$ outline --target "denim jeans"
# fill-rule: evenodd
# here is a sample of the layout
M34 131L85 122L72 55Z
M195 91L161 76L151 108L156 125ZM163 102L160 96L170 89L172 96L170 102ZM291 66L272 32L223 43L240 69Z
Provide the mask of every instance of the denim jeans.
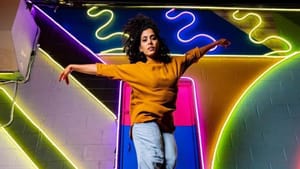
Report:
M174 169L176 164L177 156L177 147L175 139L173 133L161 133L160 129L156 122L148 122L146 123L140 123L134 124L132 131L133 140L136 151L138 165L138 169Z

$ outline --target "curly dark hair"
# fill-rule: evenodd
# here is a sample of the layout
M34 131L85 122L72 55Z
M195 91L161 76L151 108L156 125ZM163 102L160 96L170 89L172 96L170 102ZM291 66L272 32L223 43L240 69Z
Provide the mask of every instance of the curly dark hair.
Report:
M169 48L168 48L159 35L159 30L157 26L151 18L142 14L138 13L134 18L129 19L128 23L124 25L123 30L123 43L124 47L123 50L129 57L130 64L131 63L135 63L139 61L146 62L147 60L146 56L142 53L139 50L140 43L141 37L140 37L143 31L149 28L153 30L155 34L158 39L159 45L159 49L157 55L158 56L154 58L161 62L166 63L170 62L171 58L169 54L170 52Z

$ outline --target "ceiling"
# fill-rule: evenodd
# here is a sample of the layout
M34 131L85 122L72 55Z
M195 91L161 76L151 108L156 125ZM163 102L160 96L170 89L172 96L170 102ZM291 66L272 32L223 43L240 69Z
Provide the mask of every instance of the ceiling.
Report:
M89 4L105 4L118 6L119 5L128 5L128 6L132 5L136 6L137 5L182 5L205 6L214 6L237 7L251 7L255 8L259 7L270 8L299 8L300 10L300 3L293 2L289 2L289 0L284 0L284 2L271 2L264 0L247 0L249 1L241 0L171 0L173 1L167 0L142 0L144 1L138 0L28 0L26 1L30 1L35 4L44 5L56 5L61 6L78 7L83 6Z

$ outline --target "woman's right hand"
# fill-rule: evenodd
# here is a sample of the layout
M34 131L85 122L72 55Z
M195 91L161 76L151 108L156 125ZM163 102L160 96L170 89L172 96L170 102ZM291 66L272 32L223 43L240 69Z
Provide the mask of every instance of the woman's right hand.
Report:
M68 65L63 71L60 75L59 77L59 81L63 81L62 80L66 82L67 86L69 84L69 80L68 76L72 71L72 66L70 65Z

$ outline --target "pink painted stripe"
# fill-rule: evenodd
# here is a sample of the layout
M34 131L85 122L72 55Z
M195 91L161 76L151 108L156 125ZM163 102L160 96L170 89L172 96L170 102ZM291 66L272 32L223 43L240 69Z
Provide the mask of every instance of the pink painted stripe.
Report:
M193 88L193 84L191 80L187 79L180 79L179 84L178 98L176 104L177 109L174 113L174 122L176 126L192 126L196 124L197 123L196 114L197 113L194 99L195 94ZM129 85L127 83L123 83L122 90L122 99L121 114L122 112L121 119L121 124L124 125L130 125L129 107L130 99L130 93L131 89Z

